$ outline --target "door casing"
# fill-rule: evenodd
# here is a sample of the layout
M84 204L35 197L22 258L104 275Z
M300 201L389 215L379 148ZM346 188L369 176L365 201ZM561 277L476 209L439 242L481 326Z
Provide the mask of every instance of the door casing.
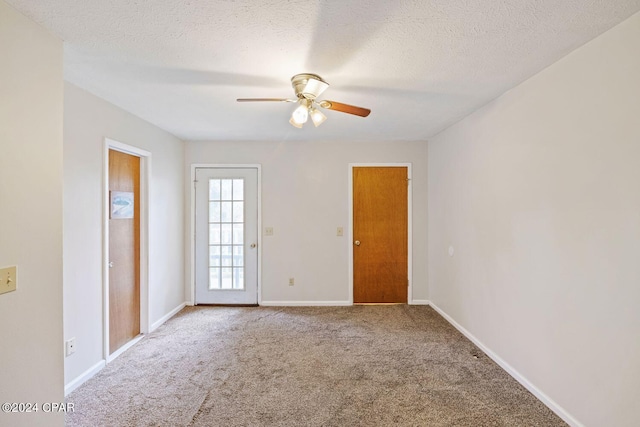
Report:
M140 337L134 339L109 355L109 225L109 150L120 151L140 158L140 333L144 334L149 332L149 290L148 273L149 269L148 246L149 229L148 224L149 189L150 179L151 153L145 150L107 138L104 139L103 187L103 309L103 359L108 363L120 355L138 341Z
M352 306L354 301L354 263L353 244L354 240L353 229L353 169L357 167L406 167L408 179L407 204L407 215L408 237L407 242L408 246L407 251L407 276L409 281L407 297L408 304L413 304L413 295L412 291L413 287L412 272L412 174L412 163L350 163L348 166L348 224L349 224L348 231L349 242L348 249L348 274L349 302Z
M253 168L257 169L258 178L257 187L257 245L257 265L257 301L260 306L262 302L262 291L261 287L262 269L262 232L261 197L262 193L261 188L261 164L192 164L190 174L190 191L191 195L190 204L190 242L189 246L190 254L190 299L188 305L194 306L195 302L196 272L195 240L196 192L195 184L196 178L196 169L203 168L222 168L226 169L235 168Z

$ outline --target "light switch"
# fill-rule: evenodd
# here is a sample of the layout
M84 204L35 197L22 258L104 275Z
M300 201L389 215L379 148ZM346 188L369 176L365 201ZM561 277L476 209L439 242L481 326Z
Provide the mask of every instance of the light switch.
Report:
M272 227L265 227L265 236L273 236L274 232Z
M340 237L341 236L343 236L344 231L342 226L337 228L337 233L336 235Z
M17 286L17 267L15 266L0 269L0 294L15 291Z

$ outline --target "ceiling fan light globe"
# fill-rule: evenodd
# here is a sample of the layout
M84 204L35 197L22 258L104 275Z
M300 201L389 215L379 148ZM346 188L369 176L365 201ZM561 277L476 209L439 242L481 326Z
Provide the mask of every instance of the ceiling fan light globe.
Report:
M308 112L308 107L305 105L300 104L294 111L293 111L291 119L296 123L300 125L301 125L307 122L309 113Z
M293 126L300 129L302 128L302 124L296 123L293 118L294 117L290 118L289 123Z
M314 109L311 110L310 115L313 122L315 126L316 127L320 126L327 118L322 112L314 108Z

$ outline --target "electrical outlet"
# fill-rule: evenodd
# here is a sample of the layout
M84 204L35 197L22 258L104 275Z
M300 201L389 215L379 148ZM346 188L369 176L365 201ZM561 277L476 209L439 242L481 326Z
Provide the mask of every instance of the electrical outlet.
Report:
M65 342L65 352L66 356L70 356L71 354L75 353L76 349L76 338L74 337Z
M337 233L336 235L340 237L343 236L343 231L344 233L343 227L338 227L337 229Z
M0 269L0 294L15 291L17 286L17 267L15 266Z
M294 286L295 282L294 278L292 277L293 278L289 278L289 286Z
M265 236L273 236L274 232L272 227L265 227Z

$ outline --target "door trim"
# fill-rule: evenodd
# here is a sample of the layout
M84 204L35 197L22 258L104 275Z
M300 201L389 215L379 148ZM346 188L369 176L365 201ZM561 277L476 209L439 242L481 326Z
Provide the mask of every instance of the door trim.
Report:
M252 168L257 170L257 239L258 245L257 264L257 299L258 305L262 304L262 223L262 217L261 210L262 206L261 175L261 164L191 164L190 177L190 232L189 236L190 266L190 276L189 280L190 286L189 305L195 305L195 289L196 285L195 281L196 273L195 241L196 191L195 187L196 173L196 169L240 169L244 168L248 169Z
M103 356L107 364L140 339L140 337L136 337L123 346L123 351L118 350L110 355L109 350L109 219L109 150L120 151L140 158L140 331L141 335L149 332L149 259L148 255L149 229L149 193L151 166L151 153L145 150L107 138L104 140L103 163L103 223L102 227L103 237Z
M407 167L408 184L407 199L407 212L408 240L407 265L408 269L407 273L408 281L407 304L413 304L413 300L412 259L412 183L412 163L349 163L348 166L348 229L348 282L349 302L352 306L354 300L353 291L354 282L353 243L354 238L353 233L353 169L356 167Z

